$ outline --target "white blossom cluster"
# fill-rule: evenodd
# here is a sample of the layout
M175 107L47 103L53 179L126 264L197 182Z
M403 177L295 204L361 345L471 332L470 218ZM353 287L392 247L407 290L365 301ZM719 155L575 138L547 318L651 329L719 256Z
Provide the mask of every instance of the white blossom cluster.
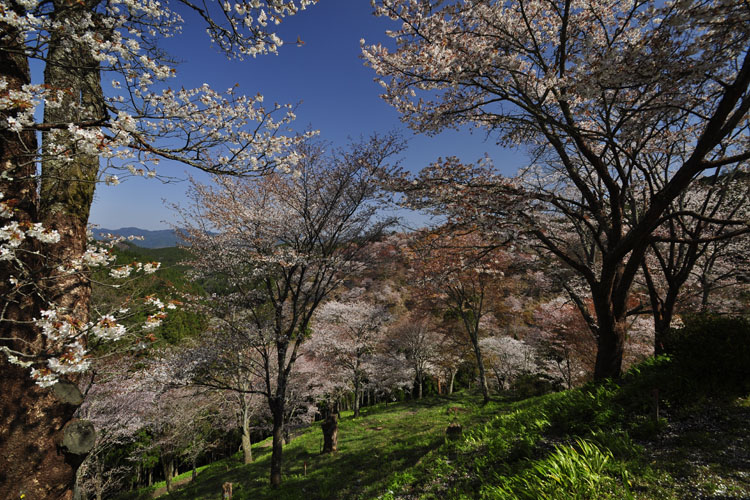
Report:
M271 170L294 172L300 158L290 148L303 138L287 135L289 123L296 118L292 106L278 104L263 106L263 96L237 96L234 88L220 93L205 84L194 89L167 89L162 82L176 75L175 63L157 47L157 40L178 34L185 20L165 4L155 0L109 0L99 7L74 9L62 16L56 15L50 4L33 0L14 2L0 0L0 22L21 41L28 56L47 59L49 43L57 43L66 51L89 51L92 58L100 63L99 80L103 82L107 73L111 73L111 88L104 91L107 111L103 120L85 120L92 115L84 104L70 98L68 90L41 84L16 85L4 75L0 75L0 129L18 133L27 130L47 130L39 156L72 163L76 154L97 155L108 162L99 180L109 185L117 185L127 176L155 177L159 159L167 158L212 172L250 173ZM318 0L246 0L233 2L217 2L196 7L213 42L230 57L276 53L283 42L270 28L286 17L305 9ZM82 117L80 122L40 124L35 118L40 108L51 109L61 107L70 108L70 116Z
M123 339L130 330L121 322L133 315L128 308L121 308L114 313L101 314L98 318L83 323L63 308L50 303L32 323L45 340L45 351L37 353L15 350L7 346L1 346L0 350L9 362L30 369L31 375L40 386L50 386L57 382L61 375L83 372L90 367L90 359L85 346L88 336L107 341L117 341ZM34 240L44 245L53 245L60 241L59 232L42 227L42 223L27 223L10 220L0 227L0 261L5 261L10 271L7 280L11 286L9 300L14 300L15 295L22 296L38 286L24 263L26 257L33 255L44 255L33 245L25 245L26 240ZM121 237L102 245L89 246L82 256L57 267L56 271L61 279L76 273L88 273L92 268L112 266L115 257L108 248ZM150 332L159 326L166 317L166 310L178 308L179 302L175 301L164 302L157 297L149 296L142 301L144 307L154 313L149 315L141 326L141 331ZM128 278L134 272L151 275L160 268L160 262L132 263L111 269L108 276L118 279ZM0 213L5 220L9 219L13 213L12 204L0 201Z
M122 339L131 331L119 321L129 317L131 310L122 307L114 314L105 314L93 321L81 323L61 309L42 310L41 317L34 322L50 345L55 346L59 354L46 359L46 365L37 360L31 361L25 360L5 349L8 360L12 363L31 368L31 375L40 386L50 386L58 381L60 375L87 371L90 365L90 359L82 340L90 336L106 341L114 342ZM151 332L161 325L166 316L166 309L176 309L179 302L171 301L166 304L154 296L148 296L143 302L148 309L155 310L154 314L150 314L141 325L141 332Z
M111 277L120 279L127 278L134 272L143 271L144 274L152 274L160 268L160 262L150 262L146 263L136 262L132 264L117 267L111 269L109 273Z
M45 244L57 243L60 238L58 231L46 229L39 223L29 223L10 220L14 213L12 205L9 201L3 201L4 195L0 192L0 233L0 261L13 261L17 259L17 254L20 250L19 247L28 239L33 239ZM12 283L18 279L13 276L8 277ZM3 223L3 218L7 221Z

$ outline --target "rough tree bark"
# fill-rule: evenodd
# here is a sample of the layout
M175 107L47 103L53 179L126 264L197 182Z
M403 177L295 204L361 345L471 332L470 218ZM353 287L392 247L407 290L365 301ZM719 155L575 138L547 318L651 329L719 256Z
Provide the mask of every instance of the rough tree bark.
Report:
M84 456L68 452L63 446L65 424L69 422L80 402L60 400L52 390L39 388L30 377L26 369L10 365L3 358L0 362L0 370L3 374L0 392L0 498L18 498L24 493L26 498L45 499L68 499L72 497L77 468ZM49 222L59 213L61 224L57 225L62 237L58 244L45 246L48 262L36 258L26 263L38 279L37 284L48 283L55 263L81 252L85 241L85 225L89 210L76 210L81 204L75 203L74 211L85 214L81 231L77 220L68 218L69 211L64 202L56 204L56 210L49 210L49 204L39 211L35 175L37 142L33 131L18 133L2 132L0 136L0 159L3 173L13 180L2 180L0 187L6 200L14 200L15 208L13 219L19 222ZM0 290L3 312L0 337L13 349L29 353L39 353L45 349L45 338L28 322L38 317L42 306L37 294L12 293L3 278ZM69 283L54 282L52 286L44 285L52 300L69 309L71 315L85 321L87 317L88 293ZM19 88L30 81L29 67L19 38L16 50L0 50L0 66L11 88ZM49 52L52 58L59 54L60 40L53 38L50 42ZM7 277L9 269L2 267L0 274ZM72 79L82 72L70 71ZM43 195L55 194L49 188Z
M55 270L57 265L82 255L86 246L86 227L99 165L98 156L76 152L75 143L61 132L45 132L42 149L47 149L51 138L67 146L71 161L63 161L52 154L42 157L42 183L38 198L35 173L36 141L34 131L15 134L4 132L0 138L0 156L3 171L15 180L0 185L6 199L17 199L15 221L43 222L45 227L58 230L61 237L58 243L44 245L45 258L28 263L47 302L53 302L76 320L83 322L88 320L90 289L86 278L79 275L61 277ZM83 447L72 453L63 446L64 430L81 401L61 400L52 390L39 388L30 377L27 370L9 365L2 359L0 368L3 374L0 398L0 472L0 498L18 498L23 493L27 499L72 499L77 469L85 456ZM84 119L103 120L104 112L98 64L86 51L80 50L69 37L53 34L49 43L45 82L52 88L66 89L61 105L56 108L45 108L44 123L61 126ZM5 308L1 336L18 350L39 353L45 350L45 338L27 322L38 317L43 303L33 296L20 300L6 300L11 294L0 288ZM22 51L22 40L18 40L18 52L0 50L0 66L10 85L17 88L30 81L29 65ZM82 2L76 4L58 0L53 3L56 21L76 23L93 5Z

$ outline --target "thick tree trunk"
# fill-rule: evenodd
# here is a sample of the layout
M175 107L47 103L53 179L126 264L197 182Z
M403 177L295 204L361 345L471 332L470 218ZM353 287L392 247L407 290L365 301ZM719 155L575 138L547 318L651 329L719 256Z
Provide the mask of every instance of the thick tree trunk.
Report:
M50 390L38 387L31 379L28 370L6 363L4 359L0 363L0 447L0 498L16 499L25 493L25 498L52 499L67 499L72 497L76 471L84 457L70 454L59 448L63 440L63 427L72 417L77 407L58 401ZM11 329L3 328L4 333Z
M0 471L0 498L14 498L55 499L68 499L72 497L77 468L84 457L69 453L62 447L64 426L72 417L78 403L60 401L49 389L39 388L30 377L29 370L7 363L4 355L0 355ZM4 197L3 201L12 203L14 210L12 220L19 222L38 222L37 193L35 178L37 148L36 137L33 131L14 132L0 131L0 169L4 175L0 182L0 190ZM25 293L32 291L13 289L6 279L13 271L4 263L0 268L0 338L10 339L2 343L14 350L31 354L42 352L46 348L45 338L26 322L39 317L40 304ZM8 26L0 24L7 50L0 50L0 73L5 79L10 91L30 82L29 66L22 49L22 39L14 36ZM40 282L46 278L44 263L38 258L25 263Z
M332 411L328 413L328 414L322 424L322 427L324 442L322 453L333 453L337 451L338 421L338 415Z
M598 345L594 376L595 380L603 380L609 378L619 378L621 374L624 345L627 332L627 325L624 317L616 321L612 318L610 322L605 318L600 317L598 325L599 329Z

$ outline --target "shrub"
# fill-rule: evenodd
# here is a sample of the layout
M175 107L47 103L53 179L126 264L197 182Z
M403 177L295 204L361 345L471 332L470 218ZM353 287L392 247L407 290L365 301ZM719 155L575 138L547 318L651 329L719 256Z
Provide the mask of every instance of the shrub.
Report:
M512 383L511 390L516 397L523 399L542 395L559 390L560 387L548 377L543 375L527 373L520 376Z
M665 346L672 356L677 368L688 376L695 383L707 383L711 389L721 388L745 390L750 388L750 321L744 318L703 314L686 318L684 327L670 330Z

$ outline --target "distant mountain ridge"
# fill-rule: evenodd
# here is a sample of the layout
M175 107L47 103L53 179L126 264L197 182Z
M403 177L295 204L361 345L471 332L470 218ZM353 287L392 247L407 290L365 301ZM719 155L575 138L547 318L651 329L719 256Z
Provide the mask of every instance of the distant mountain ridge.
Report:
M157 230L148 230L135 227L126 227L118 229L96 228L93 231L95 239L103 239L101 233L110 234L127 237L132 236L143 237L143 240L138 239L131 241L134 245L145 248L159 248L174 247L183 242L173 229Z

